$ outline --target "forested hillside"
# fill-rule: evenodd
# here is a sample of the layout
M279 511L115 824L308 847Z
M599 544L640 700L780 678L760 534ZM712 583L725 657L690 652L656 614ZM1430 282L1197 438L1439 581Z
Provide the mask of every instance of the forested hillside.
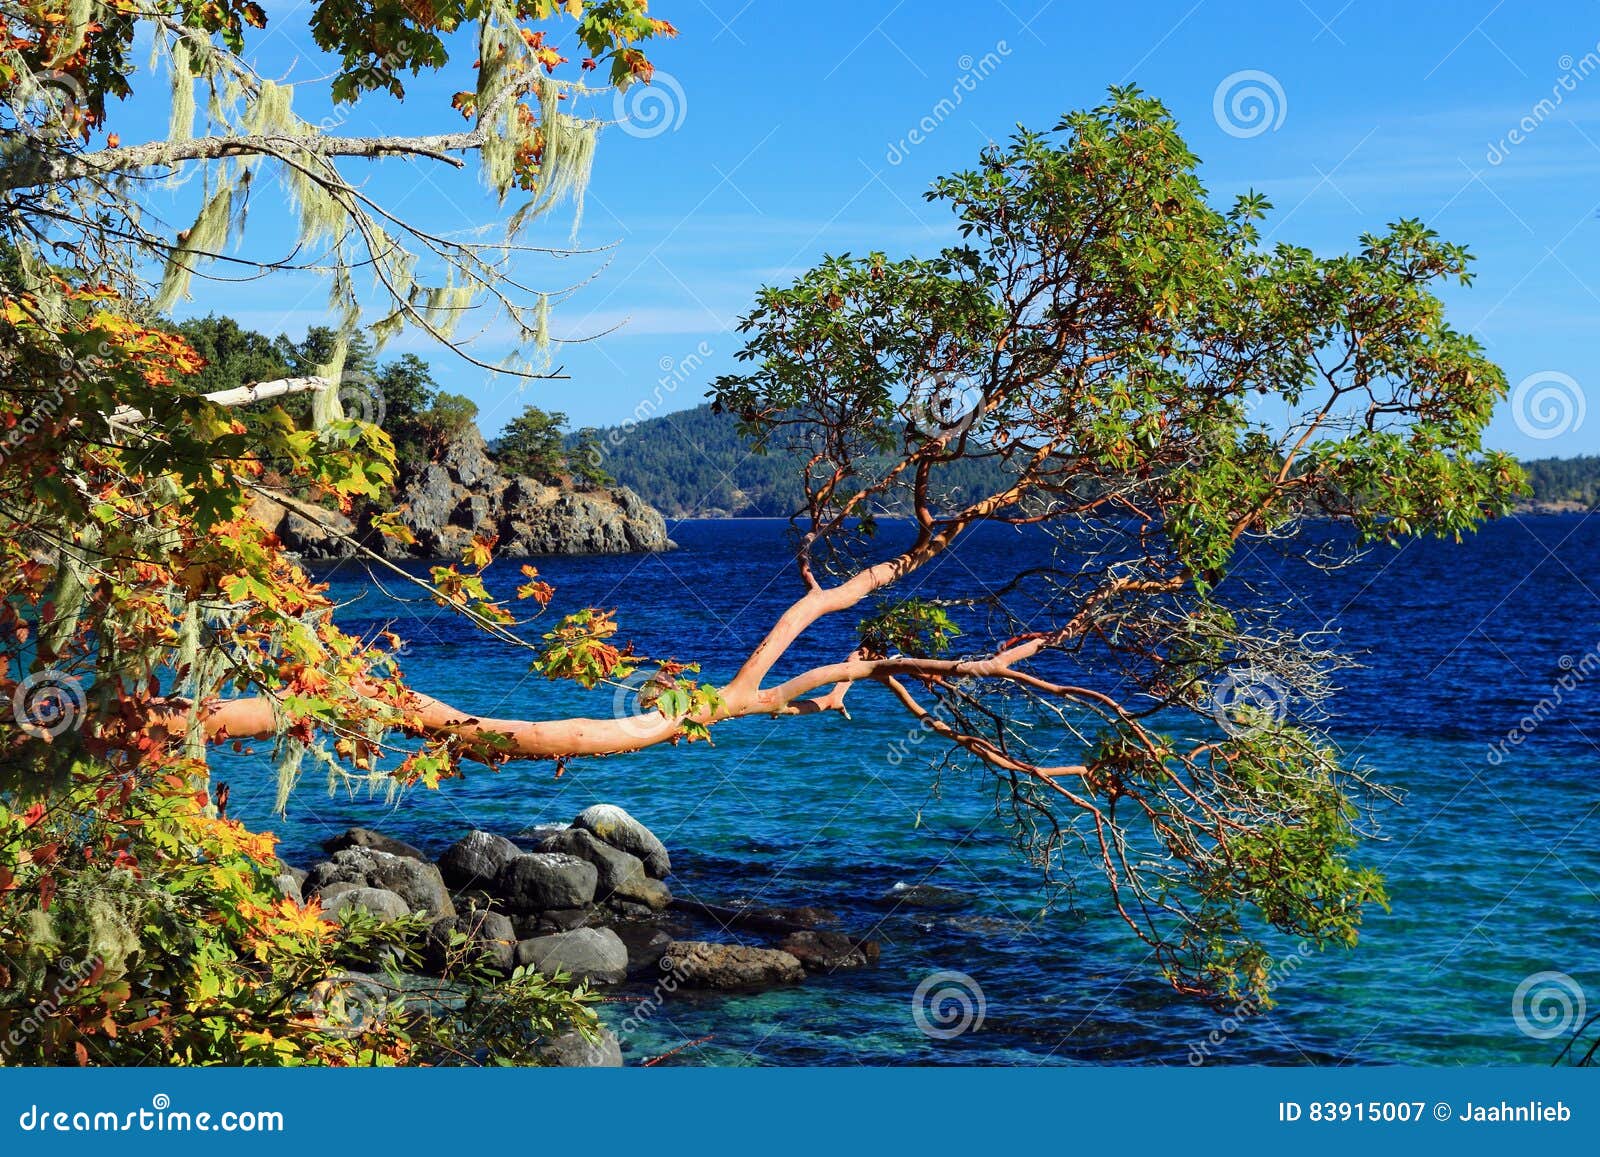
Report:
M657 416L630 426L606 427L596 431L604 470L634 489L669 517L786 516L796 509L801 499L792 459L780 453L757 455L739 437L733 417L713 413L707 404L692 409ZM1536 459L1523 463L1533 488L1530 504L1594 504L1600 500L1600 456ZM969 491L994 485L999 467L964 461L951 469L941 480L946 492Z
M802 502L794 458L780 452L765 455L753 453L739 434L733 416L713 413L707 404L692 409L661 415L633 425L606 427L596 431L605 470L621 483L635 489L669 517L777 517L792 514ZM999 466L970 460L951 465L938 475L937 490L953 499L963 493L990 492L999 479Z
M1600 456L1580 456L1571 458L1550 458L1525 461L1523 465L1528 474L1533 489L1534 501L1540 503L1574 503L1592 507L1600 498Z

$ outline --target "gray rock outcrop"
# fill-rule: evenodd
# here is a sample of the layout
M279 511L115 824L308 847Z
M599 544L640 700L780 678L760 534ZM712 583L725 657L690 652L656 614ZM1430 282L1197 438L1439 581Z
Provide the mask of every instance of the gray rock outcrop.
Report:
M367 509L354 521L334 511L317 510L315 519L266 497L253 502L251 513L279 535L287 548L311 560L351 557L353 549L344 536L353 536L370 548L390 558L458 558L475 537L496 537L500 556L607 554L666 551L672 548L662 514L628 487L575 488L545 484L529 477L504 475L489 454L481 433L471 425L447 443L434 461L402 461L397 471L394 505L416 542L406 544L381 535L373 528L373 518L385 510Z

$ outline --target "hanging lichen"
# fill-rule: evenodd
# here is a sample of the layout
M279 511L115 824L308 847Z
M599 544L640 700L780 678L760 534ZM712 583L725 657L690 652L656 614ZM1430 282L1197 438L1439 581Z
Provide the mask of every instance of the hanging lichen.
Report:
M576 236L581 222L585 194L591 175L599 126L599 121L571 117L560 108L561 87L546 79L540 87L541 106L539 131L543 135L537 180L527 213L534 216L545 213L568 198L573 202L572 236Z
M83 45L97 5L91 0L70 0L63 24L65 31L59 38L49 63L51 68L58 68L79 52Z
M189 44L186 36L178 36L171 48L172 98L168 132L169 140L176 142L188 140L193 136L196 107L194 91L195 81Z
M185 295L197 263L220 251L226 243L232 218L234 186L225 183L207 198L193 225L186 232L179 235L178 243L169 256L161 285L155 300L155 310L159 313L168 312Z

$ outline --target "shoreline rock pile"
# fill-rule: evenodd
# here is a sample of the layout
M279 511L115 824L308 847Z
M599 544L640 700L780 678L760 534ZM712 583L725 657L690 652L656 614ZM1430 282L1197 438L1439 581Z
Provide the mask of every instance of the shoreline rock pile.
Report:
M329 858L303 871L284 865L277 881L285 893L303 901L318 899L328 920L347 908L361 908L387 920L423 912L432 918L421 953L422 968L438 977L459 965L462 951L501 974L523 965L550 974L560 971L599 987L664 976L674 979L669 990L745 991L801 982L809 975L872 965L879 959L879 944L826 927L838 920L823 909L738 907L675 899L665 879L672 871L671 853L654 833L619 806L601 804L584 809L567 825L544 825L518 832L516 839L483 830L469 831L432 860L421 849L368 829L353 828L323 843ZM736 942L752 932L763 944Z

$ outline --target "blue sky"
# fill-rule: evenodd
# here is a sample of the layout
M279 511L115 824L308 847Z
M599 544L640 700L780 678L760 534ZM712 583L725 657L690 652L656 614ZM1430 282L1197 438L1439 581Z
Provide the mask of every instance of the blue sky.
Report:
M693 406L740 345L733 328L760 285L789 279L830 251L930 252L951 236L945 213L920 197L934 176L971 163L979 148L1022 124L1049 127L1062 112L1099 102L1107 85L1134 82L1169 104L1203 163L1202 176L1220 205L1252 187L1273 199L1270 236L1331 253L1401 215L1418 216L1478 255L1476 285L1446 293L1457 325L1478 335L1521 392L1495 419L1490 443L1530 457L1600 451L1600 2L1399 4L1369 0L1088 4L1054 0L819 2L658 0L651 9L682 32L653 54L661 73L632 132L615 124L604 131L578 240L585 246L614 245L602 270L593 258L530 264L524 272L551 289L599 273L559 308L553 330L571 338L621 326L606 337L556 350L569 380L518 385L441 354L432 357L440 382L477 400L490 434L529 401L568 413L576 425L615 422L641 409ZM404 214L431 228L461 231L494 223L498 210L473 176L424 162L389 162L351 169ZM228 311L260 329L297 333L320 318L321 289L291 277L226 288L198 283L186 312ZM403 108L382 100L356 110L340 132L412 131L450 124L447 93L471 85L466 72L417 87ZM297 30L304 10L269 4L276 31L260 48L263 70L303 78L324 69ZM287 230L264 197L247 248L269 251ZM550 222L542 239L564 240L570 221ZM489 330L479 349L490 359L502 353ZM429 353L419 340L395 346Z

